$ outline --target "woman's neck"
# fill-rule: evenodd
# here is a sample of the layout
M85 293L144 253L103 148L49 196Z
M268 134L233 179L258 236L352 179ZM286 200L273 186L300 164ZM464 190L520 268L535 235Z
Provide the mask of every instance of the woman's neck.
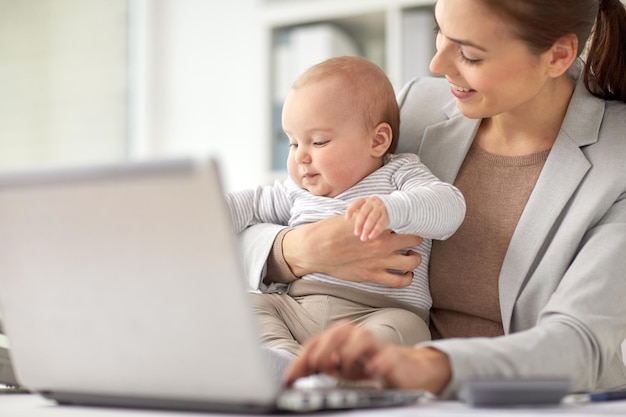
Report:
M503 113L489 118L483 119L475 140L476 144L486 151L495 154L507 156L519 156L532 154L550 149L556 139L563 121L576 83L566 73L545 87L536 98L511 112Z

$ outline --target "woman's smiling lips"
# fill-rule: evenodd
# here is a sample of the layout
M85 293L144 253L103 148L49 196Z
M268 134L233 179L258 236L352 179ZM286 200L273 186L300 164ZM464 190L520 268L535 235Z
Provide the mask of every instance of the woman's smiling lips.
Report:
M471 89L462 87L450 82L451 91L454 96L459 99L464 99L469 97L473 95L476 91Z

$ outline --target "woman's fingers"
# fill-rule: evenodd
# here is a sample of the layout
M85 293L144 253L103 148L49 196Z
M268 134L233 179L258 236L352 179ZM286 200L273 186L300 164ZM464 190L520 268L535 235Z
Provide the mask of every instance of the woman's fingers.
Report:
M319 335L315 336L305 343L301 352L292 362L285 373L285 380L289 385L299 378L318 373L324 373L346 379L362 379L367 377L365 369L368 358L375 354L379 347L379 343L369 331L357 327L353 324L348 322L340 322Z
M370 331L361 327L353 327L351 331L344 342L336 353L338 359L337 376L344 379L357 380L370 378L367 365L369 360L379 352L383 344L382 342L378 341Z
M292 385L297 379L322 372L327 369L327 373L331 373L336 367L336 357L332 357L333 348L331 344L335 345L340 343L344 336L342 332L332 328L327 331L311 338L304 344L300 353L290 364L285 372L284 379L287 385ZM335 361L333 365L328 366L331 361Z

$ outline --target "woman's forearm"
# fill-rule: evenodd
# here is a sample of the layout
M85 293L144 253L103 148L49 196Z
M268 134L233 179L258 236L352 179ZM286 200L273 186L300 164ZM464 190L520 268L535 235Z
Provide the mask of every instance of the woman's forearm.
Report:
M413 235L401 235L386 231L376 239L364 242L354 235L354 222L341 216L336 216L318 222L305 225L292 229L285 233L282 242L282 256L292 274L298 277L309 273L318 272L325 273L348 281L377 283L393 287L402 287L410 284L413 277L412 272L421 262L420 256L412 251L405 255L399 251L421 244L421 238ZM406 271L405 275L393 273L389 270Z
M274 243L267 259L267 266L266 275L264 279L265 284L278 283L282 283L287 284L299 278L299 277L292 272L283 255L283 240L285 236L291 229L284 229L275 238Z

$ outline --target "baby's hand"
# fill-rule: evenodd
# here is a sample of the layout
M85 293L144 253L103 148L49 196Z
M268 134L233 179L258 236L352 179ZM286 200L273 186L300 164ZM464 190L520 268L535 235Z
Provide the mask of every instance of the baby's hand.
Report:
M389 219L387 211L381 199L377 197L370 197L368 198L360 198L353 201L348 207L346 213L346 219L350 219L355 216L355 227L354 231L355 235L360 237L361 241L364 241L376 239L387 227L389 223Z

